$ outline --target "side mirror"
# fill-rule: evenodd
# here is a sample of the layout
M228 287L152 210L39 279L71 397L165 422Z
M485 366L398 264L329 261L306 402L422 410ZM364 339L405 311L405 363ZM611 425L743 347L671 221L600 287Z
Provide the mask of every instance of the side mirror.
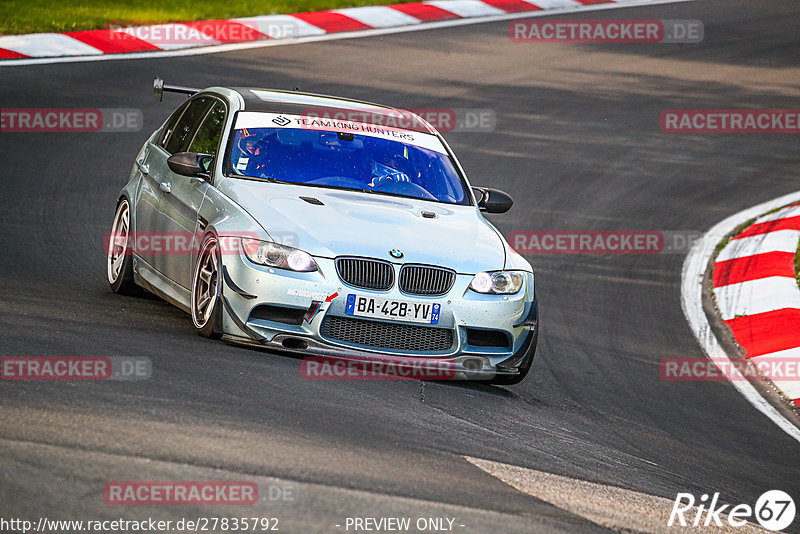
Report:
M479 187L472 187L474 193L475 193L480 210L489 213L504 213L509 211L513 204L513 199L505 192L495 189Z
M158 77L155 77L153 87L154 93L159 102L163 101L164 80Z
M192 152L179 152L171 156L166 160L169 167L174 173L185 176L194 177L199 177L205 179L210 178L210 171L214 158L212 155Z

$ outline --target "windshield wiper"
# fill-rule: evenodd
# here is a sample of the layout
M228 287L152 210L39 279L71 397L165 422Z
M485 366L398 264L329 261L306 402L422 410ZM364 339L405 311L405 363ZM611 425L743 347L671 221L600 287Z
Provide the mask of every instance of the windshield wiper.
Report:
M269 176L264 177L260 176L259 176L240 175L242 177L259 181L271 183L285 183L273 177Z

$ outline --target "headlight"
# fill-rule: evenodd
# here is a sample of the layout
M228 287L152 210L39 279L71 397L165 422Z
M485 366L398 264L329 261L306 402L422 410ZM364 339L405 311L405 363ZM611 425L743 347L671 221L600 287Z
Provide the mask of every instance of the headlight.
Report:
M511 271L496 271L494 272L481 272L475 275L470 285L470 289L479 293L490 294L512 294L516 293L521 289L524 278L522 273Z
M317 271L318 267L311 255L304 251L272 242L267 242L251 239L242 238L242 246L246 256L251 261L255 263L267 266L301 272Z

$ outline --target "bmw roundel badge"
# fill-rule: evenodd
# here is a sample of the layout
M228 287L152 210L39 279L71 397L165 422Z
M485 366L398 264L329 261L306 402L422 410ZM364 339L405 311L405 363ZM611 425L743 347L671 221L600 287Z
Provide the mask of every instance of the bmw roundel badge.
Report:
M398 259L403 257L404 253L401 251L397 249L393 249L389 251L389 254L394 258Z

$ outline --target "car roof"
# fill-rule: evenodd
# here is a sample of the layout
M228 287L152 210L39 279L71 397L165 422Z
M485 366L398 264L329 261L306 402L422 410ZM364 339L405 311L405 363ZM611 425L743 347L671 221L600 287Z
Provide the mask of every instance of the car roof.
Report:
M284 91L269 89L234 87L230 88L240 94L244 101L244 111L296 114L294 115L312 114L317 110L324 110L328 113L334 113L338 110L357 112L357 121L386 126L396 125L402 129L418 132L436 134L436 130L423 120L411 120L407 119L398 124L398 119L401 115L408 117L410 112L395 108L369 102L341 98L332 96L294 91Z

